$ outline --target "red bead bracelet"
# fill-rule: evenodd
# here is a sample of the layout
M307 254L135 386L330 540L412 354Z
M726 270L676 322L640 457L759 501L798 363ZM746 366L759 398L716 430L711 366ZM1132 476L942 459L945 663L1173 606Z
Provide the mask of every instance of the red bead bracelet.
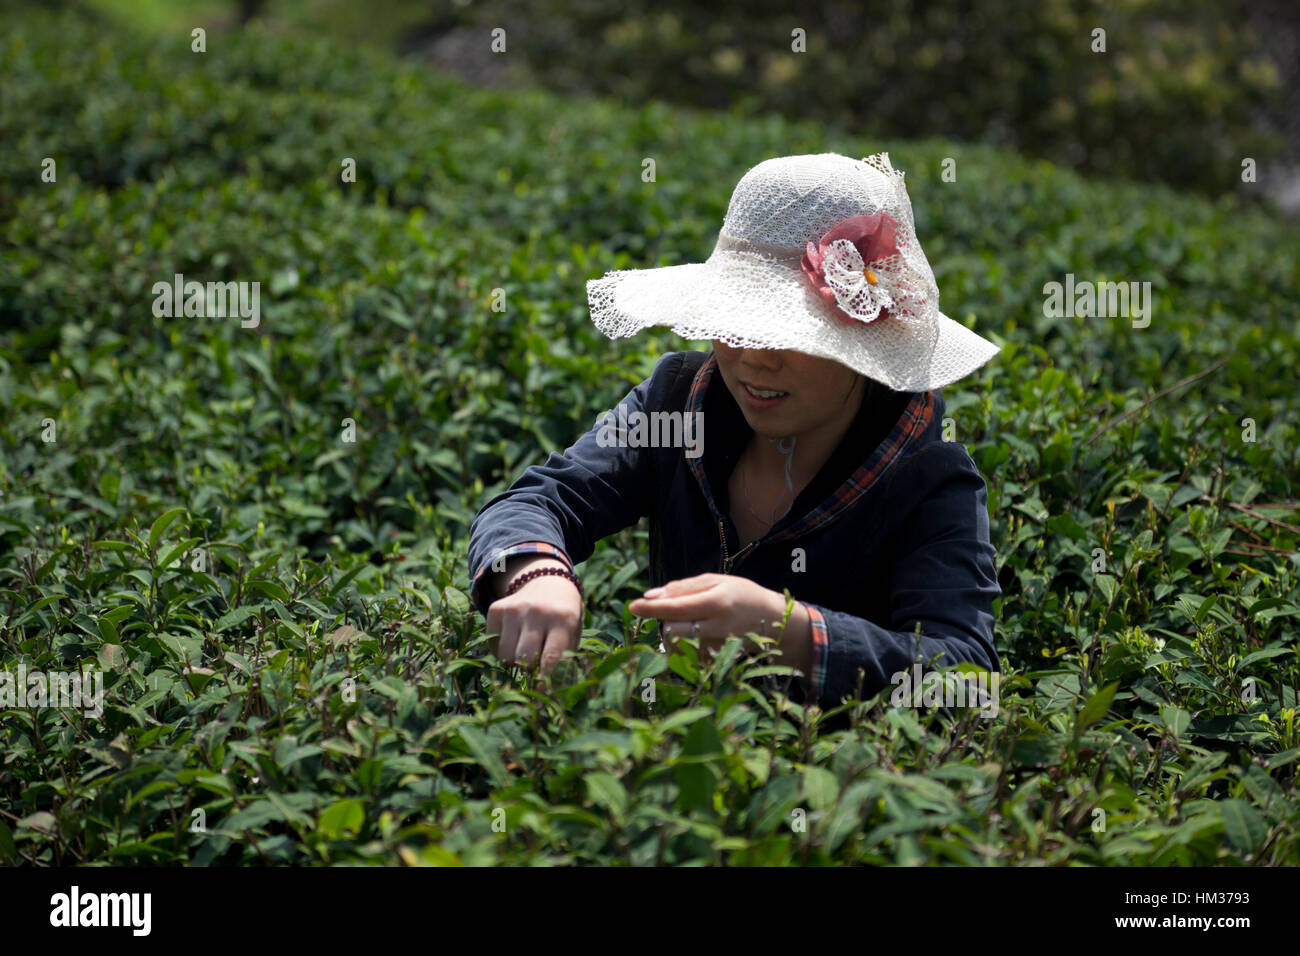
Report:
M574 573L566 569L555 567L545 567L527 571L515 578L507 589L506 596L512 595L531 579L546 575L555 575L564 577L573 582L579 591L581 599L583 595L583 588L580 580Z

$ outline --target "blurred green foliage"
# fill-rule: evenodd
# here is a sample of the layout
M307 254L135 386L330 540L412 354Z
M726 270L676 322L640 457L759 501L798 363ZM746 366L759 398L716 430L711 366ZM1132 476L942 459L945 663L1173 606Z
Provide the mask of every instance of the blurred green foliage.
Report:
M64 710L9 708L0 713L0 860L37 863L518 862L1292 864L1298 861L1297 603L1297 230L1227 197L1213 203L1159 188L1088 180L1009 152L938 140L885 144L833 126L472 88L381 55L260 30L211 36L207 54L81 18L23 14L0 42L0 534L0 659L6 669L103 669L107 687L102 721ZM583 282L609 269L697 261L709 255L734 182L767 156L829 150L860 156L885 145L904 170L946 311L1005 344L995 362L947 395L956 433L986 474L1002 585L997 641L1006 665L999 717L892 708L888 695L826 715L757 690L759 662L658 655L632 629L622 605L644 582L645 530L632 529L604 542L584 568L590 614L583 651L550 694L481 654L481 621L467 610L466 533L473 511L529 464L570 443L678 342L664 333L614 344L589 327ZM262 322L153 316L151 286L174 275L262 283ZM1153 283L1153 319L1045 317L1043 285L1064 275ZM642 158L657 158L658 181L641 182ZM43 158L56 160L57 182L41 181ZM356 159L357 182L340 181L346 157ZM1143 407L1158 391L1209 372Z
M739 103L756 113L774 110L792 117L836 122L866 138L937 137L998 144L1097 173L1171 184L1214 194L1239 190L1242 157L1264 158L1280 153L1287 107L1279 65L1260 42L1259 26L1247 26L1254 4L1244 0L1035 0L870 0L814 0L796 5L774 0L668 4L639 9L614 0L573 4L562 0L489 0L464 12L481 29L497 23L515 27L515 42L533 77L556 90L595 90L639 103L652 98L720 109ZM807 53L791 52L795 29L802 30ZM1295 26L1294 15L1275 5L1276 14ZM1104 48L1093 33L1104 30Z
M835 122L865 138L943 138L1000 145L1094 173L1165 183L1213 195L1236 191L1255 199L1267 191L1241 181L1243 158L1265 161L1282 156L1295 107L1295 58L1300 40L1300 16L1288 0L829 0L791 4L782 0L681 0L644 7L611 0L482 0L428 4L420 0L373 0L361 6L346 0L206 0L181 6L160 0L82 0L134 26L179 34L196 25L228 25L253 12L271 29L294 36L310 34L430 57L476 76L570 93L608 95L636 105L656 100L693 107ZM505 52L493 52L494 30L504 30ZM795 30L801 30L804 52L794 52Z

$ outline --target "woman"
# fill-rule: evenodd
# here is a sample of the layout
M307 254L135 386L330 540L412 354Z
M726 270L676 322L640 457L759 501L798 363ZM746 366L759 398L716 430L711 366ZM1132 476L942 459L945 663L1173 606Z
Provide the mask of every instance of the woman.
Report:
M998 596L983 480L962 445L940 439L944 402L935 390L984 365L998 348L940 313L935 279L917 240L903 178L883 153L857 161L835 153L769 159L748 171L735 188L714 252L706 263L614 272L587 284L594 323L613 338L663 324L687 339L711 341L713 352L671 352L622 402L615 431L612 414L565 451L526 472L478 513L471 527L472 598L486 617L498 657L549 673L564 651L575 648L583 620L582 590L573 566L589 557L597 540L649 517L651 589L628 606L632 614L661 621L666 638L695 635L706 645L753 633L777 638L783 661L804 675L799 697L830 707L851 696L871 697L920 662L945 666L965 661L997 671L991 602Z

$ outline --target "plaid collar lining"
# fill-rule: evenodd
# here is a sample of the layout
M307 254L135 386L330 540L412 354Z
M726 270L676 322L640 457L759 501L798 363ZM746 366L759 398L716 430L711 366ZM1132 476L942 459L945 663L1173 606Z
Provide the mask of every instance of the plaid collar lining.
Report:
M914 395L890 431L868 458L829 498L806 514L803 519L764 540L771 541L785 540L812 532L832 523L859 500L933 421L935 406L934 391L928 391ZM702 410L704 399L717 367L716 354L712 353L695 375L687 402L688 415ZM686 459L716 519L721 517L709 487L702 456Z

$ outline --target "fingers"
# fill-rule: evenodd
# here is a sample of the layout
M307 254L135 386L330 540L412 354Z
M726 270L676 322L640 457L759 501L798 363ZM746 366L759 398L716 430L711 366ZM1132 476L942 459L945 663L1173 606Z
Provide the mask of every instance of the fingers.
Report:
M707 573L669 582L658 588L653 588L646 592L645 597L652 599L661 596L675 597L681 595L702 591L714 586L720 580L726 577L713 573Z
M515 652L515 663L527 670L533 670L543 649L546 636L544 630L533 621L525 620L520 630Z
M708 590L685 594L680 597L664 597L652 599L641 598L629 603L628 607L630 612L637 616L668 621L692 621L715 617L723 610L715 596Z
M685 615L662 618L664 633L675 639L694 636L701 637L708 636L712 630L713 621L698 616L692 617Z
M701 661L715 657L730 635L728 628L715 621L699 621L698 632L694 627L694 622L670 622L663 625L662 634L661 652L672 654L680 653L683 649L679 642L683 638L695 637L698 641L698 654Z
M529 584L530 595L519 594L496 601L488 609L485 631L489 636L496 635L488 644L502 664L514 664L529 670L540 668L548 675L565 651L575 648L582 624L582 612L575 588L563 581L559 587L546 587L556 583L540 581Z
M497 654L498 658L504 663L513 663L516 657L518 640L520 635L520 618L514 614L503 614L501 624L501 630Z
M500 635L502 616L500 609L494 604L489 606L483 634L489 638L488 645L490 652L495 656L499 656Z
M519 608L504 600L498 600L489 607L485 627L485 634L497 634L497 639L489 644L490 649L503 663L514 664L520 652L520 645L526 621Z
M543 677L549 676L562 658L564 652L572 647L571 634L567 628L556 626L549 629L546 636L540 662L540 672Z
M629 603L628 610L636 616L657 618L666 620L683 619L682 615L693 614L698 618L716 613L716 607L710 607L709 599L713 590L720 582L728 580L726 576L710 573L671 581L661 587L649 589L643 596Z

